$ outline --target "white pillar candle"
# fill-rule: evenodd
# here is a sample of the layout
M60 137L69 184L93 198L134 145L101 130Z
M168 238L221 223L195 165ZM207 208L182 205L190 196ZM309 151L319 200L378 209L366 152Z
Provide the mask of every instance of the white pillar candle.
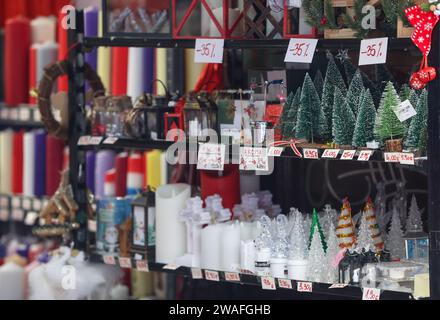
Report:
M223 225L221 224L217 224L213 225L210 225L201 230L201 267L205 269L220 270L221 266L221 237Z
M234 222L232 223L228 223L224 225L222 236L221 258L222 268L221 270L234 272L239 270L240 264L240 222Z
M273 258L270 261L270 268L272 276L276 278L285 278L285 271L286 267L287 259Z
M31 21L32 44L48 42L56 42L56 19L53 17L38 17Z
M23 194L27 196L34 196L34 183L35 169L34 171L35 163L35 133L31 131L24 134L23 143L24 144L23 149Z
M202 226L193 224L192 229L192 241L193 249L192 247L193 261L193 267L200 267L201 261L201 238Z
M170 184L161 186L157 189L156 196L156 261L159 263L173 263L176 258L184 254L186 249L185 241L186 235L184 222L179 221L179 212L185 208L186 202L190 197L191 193L191 187L186 184Z
M240 222L240 240L244 241L249 240L253 240L253 225L255 225L251 222Z
M8 262L0 268L0 300L24 300L24 285L25 273L24 268L18 265L13 262Z
M250 240L245 240L247 241L241 241L240 254L240 261L241 269L244 270L249 271L253 273L255 270L255 246L254 241Z
M308 264L307 260L288 260L287 265L288 273L288 277L289 279L300 280L306 280L307 264Z

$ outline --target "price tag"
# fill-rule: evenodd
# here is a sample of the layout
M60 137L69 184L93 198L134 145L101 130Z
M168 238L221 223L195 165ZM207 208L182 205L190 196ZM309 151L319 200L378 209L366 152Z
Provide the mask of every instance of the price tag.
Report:
M38 213L34 212L28 212L25 219L25 225L29 226L33 226L34 225L36 221L39 216Z
M201 269L199 268L191 268L192 278L193 279L203 279L203 274Z
M9 117L9 110L7 108L3 107L0 110L0 118L2 119L6 119L6 121Z
M268 156L277 157L281 156L282 152L283 154L284 148L280 147L270 147L268 152Z
M37 211L41 210L41 200L39 199L34 199L33 202L33 210Z
M316 39L310 39L292 38L290 40L288 48L286 53L284 62L308 63L312 62L316 48L318 40Z
M19 112L19 117L20 121L29 121L31 117L31 113L29 108L21 108Z
M20 208L21 206L21 198L16 196L12 197L12 199L11 204L12 208Z
M136 262L136 268L138 271L145 272L149 272L149 268L148 261L143 260L139 260L137 261Z
M238 273L234 272L225 272L225 277L226 281L236 282L240 282L240 275Z
M164 266L163 269L166 270L174 270L172 271L179 269L177 268L181 267L175 264L168 264Z
M33 120L36 122L41 122L41 115L39 111L40 110L35 110L33 113Z
M223 61L224 43L224 39L196 39L195 50L195 63L222 63Z
M18 120L18 109L16 108L11 108L9 114L9 119L12 120Z
M104 144L108 145L112 145L116 143L118 140L118 138L116 137L109 137L105 139L103 143Z
M338 149L327 149L323 152L322 157L323 158L330 158L334 159L337 158L338 155L340 150Z
M279 277L278 281L279 287L282 288L288 289L292 289L292 284L291 280L287 279L280 279Z
M400 153L396 152L385 152L384 154L384 158L385 162L399 163L400 161Z
M100 145L103 139L103 137L93 136L95 137L90 137L88 144L91 145Z
M403 122L409 119L417 114L416 110L414 108L411 104L409 100L406 100L397 106L393 108L393 110L400 122Z
M205 143L199 145L198 161L197 166L197 170L223 170L224 166L225 158L225 144L217 144Z
M83 136L81 137L80 137L78 142L78 146L85 146L89 145L89 142L91 138L90 136Z
M110 255L105 255L104 257L103 255L103 260L105 264L110 265L116 265L116 261L114 256Z
M121 268L129 269L133 268L132 267L131 259L129 258L124 258L120 257L119 260L119 264Z
M9 205L9 201L8 197L2 196L0 198L0 207L8 207Z
M354 156L355 156L356 150L344 150L340 159L343 160L353 160Z
M23 198L22 201L22 208L25 210L31 210L32 208L32 202L30 198Z
M216 271L205 270L205 279L211 281L220 281L219 277L219 273Z
M9 220L9 211L6 209L0 209L0 221L8 222L7 221Z
M303 151L305 160L306 159L319 159L319 156L318 149L310 149L304 148Z
M413 165L415 164L414 159L414 154L412 153L401 153L400 156L400 163L402 164Z
M381 290L376 288L365 288L364 287L363 292L362 300L380 300L380 298Z
M276 290L276 288L275 281L273 277L261 277L261 279L262 289L267 290Z
M20 209L13 209L12 212L12 219L15 221L23 221L24 219L24 211Z
M97 222L94 220L88 220L88 231L93 232L97 232Z
M362 151L361 151L359 155L357 160L360 161L369 161L370 158L373 152L372 150L364 150Z
M375 38L373 39L367 39L361 41L359 58L359 66L363 65L380 64L386 63L387 57L387 52L388 38Z
M269 167L267 151L267 148L240 147L240 159L239 166L240 170L268 171Z
M297 282L297 291L300 292L312 292L313 290L312 291L313 286L311 282Z
M348 284L343 284L339 283L337 284L333 284L328 288L331 289L340 289L344 288L348 286Z

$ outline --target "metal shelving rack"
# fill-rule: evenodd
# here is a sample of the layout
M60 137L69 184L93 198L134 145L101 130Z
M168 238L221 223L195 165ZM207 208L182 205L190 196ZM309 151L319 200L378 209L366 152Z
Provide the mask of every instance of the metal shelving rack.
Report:
M69 108L70 124L69 128L70 164L70 177L75 197L79 205L79 212L77 216L77 221L81 226L74 236L75 242L78 249L87 250L87 226L85 180L85 151L91 147L78 146L78 141L81 136L86 135L85 105L84 60L85 52L93 47L106 46L181 48L194 48L194 40L185 40L163 39L158 40L137 38L85 38L83 27L83 11L77 11L77 28L69 32L70 51L69 58L72 63L69 72ZM430 248L430 285L431 299L440 299L440 174L440 112L438 107L440 99L440 79L438 76L429 86L428 160L424 162L428 170L428 186L429 190L428 221ZM244 48L253 49L276 48L281 49L287 47L288 40L225 40L225 48ZM321 39L318 43L318 49L350 48L355 49L359 48L360 40L356 39L342 40L331 40ZM148 143L125 140L119 143L114 146L104 146L109 148L148 149L156 148L165 149L168 143ZM433 33L433 39L438 39L433 44L430 56L430 65L438 69L440 65L440 34L437 26ZM403 50L412 46L411 39L398 39L390 38L388 46L389 50ZM360 299L361 288L349 286L338 290L338 294L350 299ZM382 298L409 299L409 295L396 292L385 291ZM245 276L239 284L246 285L258 284L258 277L252 276L252 281ZM162 265L149 262L150 270L164 271ZM317 288L323 288L320 293L331 294L326 284L316 284ZM172 273L188 276L191 274L186 267ZM102 258L90 254L91 261L102 262Z

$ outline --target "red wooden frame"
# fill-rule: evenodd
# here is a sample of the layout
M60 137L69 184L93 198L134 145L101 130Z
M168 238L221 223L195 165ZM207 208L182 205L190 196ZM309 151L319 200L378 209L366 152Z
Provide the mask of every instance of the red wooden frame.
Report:
M284 27L283 28L283 34L284 38L317 38L318 36L318 31L316 27L312 27L312 33L310 34L293 34L289 33L288 26L288 24L290 20L288 2L288 0L284 0L284 16L283 23Z
M183 117L182 113L167 113L169 112L165 113L164 119L165 123L164 124L164 133L165 139L169 130L173 129L174 128L169 128L168 125L169 120L172 119L176 120L177 126L178 126L177 130L178 129L184 130L183 121ZM181 137L178 137L178 139L181 139Z
M209 36L204 36L204 38L213 38L234 39L238 39L241 37L233 37L232 35L235 30L244 16L244 14L242 11L230 28L229 25L229 0L223 0L223 7L222 5L223 13L223 25L218 21L214 15L206 0L192 0L191 3L186 10L181 22L177 24L177 16L176 12L177 8L177 0L172 0L172 30L173 38L180 39L195 39L201 37L196 35L195 36L191 35L187 36L179 35L188 20L191 14L199 2L204 7L208 14L211 19L217 28L220 34L220 36L213 37Z

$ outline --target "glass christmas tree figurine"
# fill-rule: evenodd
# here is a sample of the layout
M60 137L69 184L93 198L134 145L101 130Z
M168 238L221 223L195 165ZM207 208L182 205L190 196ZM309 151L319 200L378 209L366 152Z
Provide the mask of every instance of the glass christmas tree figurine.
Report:
M328 239L327 244L327 271L327 283L334 283L338 282L338 266L335 259L340 250L339 245L338 238L337 238L333 221L330 221L329 231L327 239Z
M397 184L397 189L396 194L393 200L394 201L394 205L398 211L402 226L405 226L407 217L407 193L405 187L405 182L401 181L400 180Z
M406 258L408 259L423 260L427 260L429 252L428 238L427 234L423 231L423 225L421 215L421 211L418 207L415 196L413 194L411 201L408 217L406 223L406 233L404 237L405 243Z
M339 247L342 249L346 248L351 249L354 245L356 241L356 237L355 233L354 224L352 219L350 202L349 204L347 197L343 201L343 205L341 211L341 213L338 219L338 224L336 230L336 234L338 238L339 242Z
M297 209L293 213L293 218L290 236L289 259L298 260L303 260L306 258L307 250L307 242L304 230L304 221L301 213Z
M307 279L315 282L325 282L327 278L326 254L327 246L324 236L321 229L317 212L314 209L312 219L312 224L310 234L309 251L308 256Z
M387 225L389 221L386 217L386 200L385 185L381 182L379 182L376 186L377 191L374 202L374 207L376 212L376 216L379 227L381 233L385 235L387 231Z
M325 238L321 225L319 221L319 217L317 212L315 208L313 211L312 218L312 222L310 231L309 242L309 248L310 248L314 233L318 231L319 235L324 251L325 252L327 248L327 246Z
M403 238L403 234L400 217L398 212L396 208L394 208L393 213L390 230L389 231L386 242L386 247L390 252L392 259L401 259L405 257L405 244Z
M288 220L286 216L281 214L276 217L276 233L273 237L273 241L271 250L272 258L287 258L288 251L289 247L288 235L287 231L288 227Z

